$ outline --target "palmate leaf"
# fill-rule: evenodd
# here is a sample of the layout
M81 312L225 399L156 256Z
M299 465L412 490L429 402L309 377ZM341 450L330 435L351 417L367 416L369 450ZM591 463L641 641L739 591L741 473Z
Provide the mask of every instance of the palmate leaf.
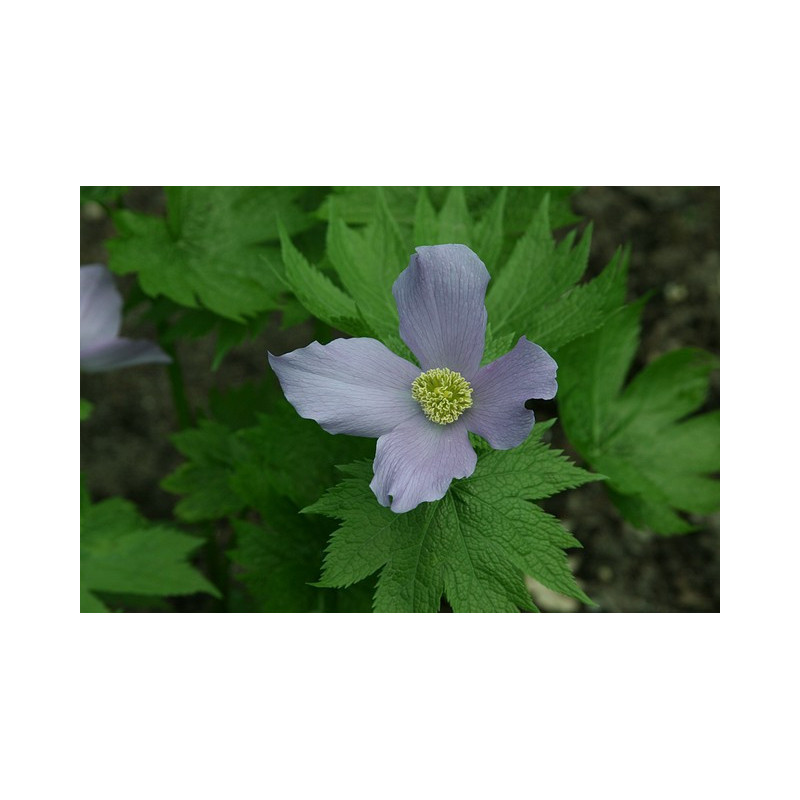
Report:
M233 489L252 507L266 515L271 507L270 496L273 491L287 498L300 508L319 497L322 488L331 484L335 475L335 465L364 455L374 449L374 441L358 437L330 436L314 421L301 418L286 401L280 401L269 415L260 416L257 424L238 433L238 439L248 451L248 457L236 463L231 482Z
M174 508L177 518L190 523L217 519L237 513L245 508L246 502L231 488L231 479L237 464L245 461L249 453L233 431L225 425L209 420L201 420L197 427L185 430L173 435L172 442L187 460L160 482L163 489L183 496Z
M201 305L219 315L238 322L261 311L278 308L283 284L280 278L280 260L276 245L264 246L270 242L277 243L280 222L291 234L307 227L313 222L297 205L298 190L287 187L167 187L167 217L157 217L121 209L112 214L119 235L108 242L110 268L119 274L136 272L143 290L152 297L163 295L181 305L193 308Z
M372 332L360 313L353 298L333 283L328 276L310 264L292 243L287 232L282 228L281 233L282 256L285 269L284 277L287 286L294 294L305 309L314 316L335 328L355 336L371 336Z
M511 202L514 187L497 193L477 221L473 220L466 201L469 192L454 186L446 195L441 211L437 212L426 190L420 191L415 212L413 239L416 245L456 242L466 244L482 258L492 276L488 289L486 302L493 340L513 343L522 335L552 351L598 327L606 317L624 303L629 255L627 250L619 250L603 273L589 283L577 285L587 268L591 238L591 225L576 245L576 232L571 232L557 245L553 238L549 194L539 195L541 201L504 263L501 254L507 232L504 227L504 210Z
M93 505L82 501L81 518L81 612L108 611L97 593L167 596L206 592L218 597L220 592L187 561L188 557L203 541L167 526L152 524L140 516L132 504L120 498L113 498Z
M327 240L327 253L347 292L354 300L360 315L370 328L379 338L396 335L398 328L397 309L391 291L391 287L398 274L408 263L409 252L404 244L399 230L389 210L382 192L378 191L376 195L376 206L373 218L364 229L349 228L340 217L336 203L330 203L330 215Z
M507 235L514 237L522 235L529 225L532 212L548 197L551 224L554 229L566 227L579 222L580 218L573 213L570 202L572 196L579 187L561 186L542 186L538 187L520 186L508 187L508 193L504 216L504 227ZM468 195L476 211L481 209L481 187L470 187ZM492 194L484 189L485 197L484 206L490 205Z
M540 187L468 188L350 187L329 197L323 207L328 218L327 256L339 279L341 287L307 261L286 235L282 236L283 280L310 313L329 324L352 335L377 337L400 356L409 356L397 337L397 312L390 289L417 246L453 243L467 244L482 259L493 277L486 300L495 339L515 341L524 334L550 351L595 328L624 301L628 253L619 252L604 273L588 284L576 285L586 270L591 234L589 229L576 247L574 231L558 246L552 239L549 194ZM519 229L519 214L525 209L527 227L509 238L507 222L510 197L515 197L514 227ZM555 186L556 203L564 204L570 193ZM560 219L576 219L559 212Z
M587 284L576 285L587 268L591 239L591 225L575 245L576 234L573 230L557 245L552 236L548 200L546 196L523 235L516 243L507 263L499 269L489 285L486 301L489 318L496 336L511 335L515 338L523 334L549 351L553 351L599 326L607 316L624 302L628 262L627 251L619 251L603 273Z
M559 352L559 407L562 423L571 442L593 468L607 476L610 495L620 510L633 524L664 534L685 533L694 528L675 512L711 513L719 508L719 481L713 475L719 471L719 411L690 417L703 403L708 393L709 374L719 365L715 356L694 348L684 348L666 354L645 367L623 389L638 343L642 302L618 310L600 329L571 343Z
M476 222L467 207L466 191L461 187L452 187L447 193L440 213L435 210L425 189L420 189L415 214L413 236L413 247L438 244L459 243L467 245L480 257L491 271L496 263L502 249L504 235L503 220L507 191L504 187L500 190L491 204Z
M373 442L355 437L330 436L313 421L301 418L283 398L272 403L268 414L257 414L255 423L237 430L215 420L202 420L197 427L174 434L173 442L187 460L161 482L162 488L183 496L174 509L178 518L186 522L198 522L236 515L250 508L269 516L276 495L287 498L298 507L316 500L322 488L333 483L336 464L366 455L375 448Z
M370 223L375 216L376 186L350 186L348 187L333 187L333 191L324 201L316 212L318 219L329 220L332 206L335 205L338 218L349 225L361 225ZM412 225L415 206L417 201L418 187L383 187L381 191L385 202L393 218L401 226Z
M551 223L554 228L564 227L578 222L579 218L571 211L570 198L577 187L484 187L470 186L463 189L465 199L475 218L483 218L487 209L495 204L500 193L507 192L506 201L503 206L502 222L506 235L516 237L522 234L528 226L531 215L546 196L550 196ZM334 187L334 192L322 205L317 213L319 218L328 220L330 203L335 202L341 219L348 224L366 224L373 218L375 206L375 187ZM424 188L433 207L443 208L451 187L383 187L388 208L402 230L414 227L419 190Z
M430 204L424 189L411 196L415 204L414 231L402 230L392 214L389 198L398 197L394 189L370 188L370 221L364 229L351 227L340 212L338 195L325 204L329 218L327 245L328 256L344 288L337 286L321 271L310 264L284 233L281 239L285 283L309 312L334 327L356 336L371 336L379 338L401 356L410 356L397 336L398 318L390 287L407 263L416 246L458 241L471 247L491 263L499 253L503 242L502 217L506 190L501 191L484 216L477 222L473 222L466 205L464 190L456 186L449 192L439 213ZM344 205L352 214L353 206L345 200ZM408 192L403 192L404 203L409 199ZM361 195L343 195L355 200Z
M521 446L511 451L482 450L475 473L469 478L453 482L447 495L440 502L424 503L406 514L397 514L379 505L369 488L371 465L366 461L345 467L346 478L305 511L343 520L328 546L320 586L341 587L353 584L380 570L373 610L397 612L438 612L443 593L456 612L500 612L536 609L523 585L525 573L552 589L591 604L569 570L563 549L581 546L561 525L532 502L598 478L575 466L537 438L550 425L537 425L533 435Z
M228 554L240 569L239 578L248 589L258 611L267 612L369 612L371 608L371 590L363 585L332 591L313 585L319 574L325 542L330 534L330 526L300 515L296 506L287 500L275 497L270 507L270 514L258 523L237 519L232 522L236 537L236 548Z
M392 215L389 190L372 190L372 214L366 229L350 228L339 212L338 196L327 204L331 217L328 238L328 254L344 286L371 331L397 353L395 345L397 315L390 288L416 246L455 243L465 244L480 256L492 276L485 301L494 338L515 342L522 334L551 352L598 327L625 300L628 252L620 249L602 274L586 284L578 284L587 268L591 237L591 225L577 243L574 230L557 245L552 236L549 196L545 193L538 208L534 211L522 236L515 237L510 249L504 219L512 189L498 190L476 218L468 205L469 190L455 186L442 193L439 211L430 197L431 191L422 188L417 195L411 226L398 224ZM322 286L323 291L306 299L307 307L328 321L334 312L323 306L332 287ZM328 304L333 310L341 298L335 293ZM319 283L322 276L319 272L313 279Z
M248 589L257 610L305 612L324 611L370 611L370 592L362 587L334 594L309 585L318 578L325 542L330 532L330 525L315 525L298 513L299 507L315 500L324 487L334 482L335 464L364 456L375 449L372 441L362 438L328 435L315 422L300 418L288 403L247 385L211 399L216 419L200 421L198 427L178 433L172 440L187 460L161 483L164 488L183 496L175 508L176 517L187 522L213 521L228 516L236 535L236 546L229 554L241 571L239 577ZM269 413L245 413L241 406L269 409Z

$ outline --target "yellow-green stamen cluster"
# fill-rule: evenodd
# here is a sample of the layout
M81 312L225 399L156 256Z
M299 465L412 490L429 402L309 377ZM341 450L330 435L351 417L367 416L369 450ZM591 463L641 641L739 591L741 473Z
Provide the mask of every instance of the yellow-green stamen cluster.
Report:
M456 421L464 411L472 406L472 387L459 373L446 368L434 368L418 376L412 383L412 396L420 405L427 418L436 423L444 425Z

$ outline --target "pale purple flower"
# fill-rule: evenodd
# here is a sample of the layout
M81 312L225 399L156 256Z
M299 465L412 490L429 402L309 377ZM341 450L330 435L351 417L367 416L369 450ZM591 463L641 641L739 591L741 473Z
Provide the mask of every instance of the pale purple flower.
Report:
M534 424L534 413L524 406L530 398L551 399L556 395L556 363L541 347L521 337L510 352L481 368L487 319L484 297L490 276L480 258L463 244L419 247L392 287L400 318L400 336L419 361L421 368L398 356L372 338L337 339L324 346L316 342L282 356L268 356L288 400L302 417L314 419L328 432L378 438L370 487L381 504L397 512L407 512L422 502L442 499L453 479L470 476L478 461L467 432L482 436L493 449L505 450L518 446L527 438Z
M103 265L87 265L80 268L81 290L81 369L87 372L97 372L146 363L169 363L172 359L154 343L142 340L133 340L120 337L122 298L109 271Z

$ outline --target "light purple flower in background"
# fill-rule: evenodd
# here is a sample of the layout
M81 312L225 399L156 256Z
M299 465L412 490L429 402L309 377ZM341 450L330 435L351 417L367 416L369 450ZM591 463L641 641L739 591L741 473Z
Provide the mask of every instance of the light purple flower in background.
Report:
M392 291L398 307L401 337L420 363L420 369L371 338L337 339L324 346L316 342L282 356L267 356L287 398L301 416L316 420L327 432L378 438L370 487L381 504L397 512L408 512L421 502L438 500L446 494L452 479L470 476L478 460L467 435L470 431L484 438L493 449L505 450L518 446L527 438L534 424L534 413L524 406L530 398L551 399L556 395L556 363L541 347L521 337L512 351L481 368L487 319L484 297L490 276L480 258L463 244L418 247L408 266L395 281Z
M120 337L122 298L109 271L103 265L87 265L80 268L81 290L81 369L87 372L97 372L146 363L169 363L172 359L154 343L142 340L133 340Z

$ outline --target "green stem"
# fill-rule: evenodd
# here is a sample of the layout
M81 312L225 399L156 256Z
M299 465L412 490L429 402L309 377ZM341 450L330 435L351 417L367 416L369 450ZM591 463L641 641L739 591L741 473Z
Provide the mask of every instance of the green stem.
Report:
M195 426L194 416L186 395L181 363L174 344L164 342L166 327L165 323L161 322L157 325L159 336L159 343L163 350L172 358L168 368L168 374L173 402L180 430Z
M180 429L186 429L194 426L195 422L193 414L186 395L181 365L173 347L171 352L167 351L172 358L172 362L168 365L168 371L173 401L178 419Z
M209 580L219 589L222 595L221 599L214 600L214 606L219 611L226 611L229 594L229 574L227 557L221 543L217 537L216 532L212 530L207 539L205 547L206 562Z

